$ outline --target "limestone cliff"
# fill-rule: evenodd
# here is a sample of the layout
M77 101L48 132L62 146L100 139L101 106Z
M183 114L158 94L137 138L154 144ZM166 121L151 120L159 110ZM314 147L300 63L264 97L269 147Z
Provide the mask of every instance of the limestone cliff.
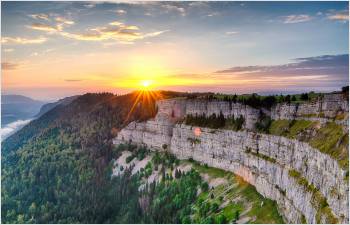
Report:
M280 212L287 222L294 223L306 222L311 223L348 223L349 219L348 208L348 183L345 170L341 168L336 160L303 142L283 137L257 133L253 131L255 124L259 117L260 110L245 105L219 101L192 100L180 99L171 99L157 102L158 112L155 118L143 123L132 122L120 132L113 142L116 144L130 141L137 144L144 144L153 149L169 151L181 159L193 158L195 160L215 167L234 172L256 187L257 191L266 197L277 201ZM339 111L347 113L347 102L338 96L328 96L314 103L297 105L277 105L267 112L275 119L294 119L308 115L312 115L305 118L310 118L323 112L328 117L336 116ZM209 116L213 113L217 114L222 113L225 117L242 115L245 119L245 131L219 130L187 126L181 123L181 119L186 115L190 114L205 115Z

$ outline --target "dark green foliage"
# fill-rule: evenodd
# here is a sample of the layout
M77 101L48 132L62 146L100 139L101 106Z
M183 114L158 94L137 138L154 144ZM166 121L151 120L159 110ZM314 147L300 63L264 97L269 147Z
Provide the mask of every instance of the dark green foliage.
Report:
M222 214L221 214L217 216L216 219L216 223L219 224L224 224L228 222L226 216Z
M201 185L201 189L203 192L207 192L209 188L209 186L207 182L203 182Z
M125 161L127 162L125 163L130 163L135 157L135 155L131 154L133 155L128 156Z
M345 86L343 87L342 88L342 92L344 93L348 93L349 91L349 86Z
M265 133L269 133L269 129L272 122L272 121L271 117L266 115L261 112L260 115L258 122L255 125L255 126L257 130L257 131Z
M218 204L214 202L215 203L211 204L211 211L213 212L215 212L219 209L219 205Z
M180 178L182 174L181 175L181 170L176 169L175 172L175 177L176 179Z
M2 198L1 204L2 208L1 218L3 223L95 223L138 222L137 194L131 194L138 189L137 183L130 177L118 178L126 180L117 181L110 179L111 167L109 163L112 157L117 156L122 148L114 148L112 144L113 130L121 128L129 120L146 119L155 115L154 100L145 102L140 101L138 105L128 117L128 115L139 93L134 93L122 96L117 96L107 93L87 94L79 97L68 105L58 106L26 126L3 142L1 151L2 169L2 186L1 190ZM129 204L122 200L131 195L134 200L128 199ZM117 216L121 214L123 219L116 221ZM126 214L127 208L133 208Z
M132 152L132 154L126 158L126 163L129 163L135 158L140 161L144 159L146 155L149 151L145 146L138 147L134 145L130 145L130 143L127 148L128 150Z
M235 212L234 221L237 221L239 219L240 215L240 211L238 210Z
M300 95L300 99L304 101L306 101L310 98L309 97L308 93L303 93Z
M206 127L214 129L225 128L234 130L238 131L238 130L242 129L243 125L245 121L242 115L236 119L233 116L226 118L224 116L221 112L217 118L216 114L213 114L207 118L204 114L199 116L198 115L192 116L194 115L187 115L185 119L185 123L186 125L195 126Z
M191 209L190 205L196 200L197 194L197 189L200 183L201 183L201 179L198 172L192 170L182 175L180 179L167 179L163 181L158 185L154 187L154 190L149 190L146 195L152 200L149 207L149 212L146 217L145 222L150 223L178 223L183 222L190 223L189 217L191 213Z
M221 128L225 126L225 121L226 121L222 113L221 112L219 116L216 116L216 114L212 114L211 116L207 117L203 114L204 115L197 116L187 115L185 120L185 124L193 126L198 126L207 127L215 129Z

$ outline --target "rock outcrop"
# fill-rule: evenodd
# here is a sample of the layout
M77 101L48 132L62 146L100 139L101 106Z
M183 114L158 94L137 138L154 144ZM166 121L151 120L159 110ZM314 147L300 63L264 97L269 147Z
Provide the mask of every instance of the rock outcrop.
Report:
M241 104L231 104L227 102L198 100L172 99L157 102L158 112L155 118L143 123L132 122L120 132L114 140L114 144L129 142L146 145L152 149L169 151L181 159L187 159L192 158L197 161L218 168L233 172L255 186L258 192L267 197L278 202L279 210L288 223L335 223L349 223L348 202L348 181L344 179L347 173L341 168L336 160L305 143L283 137L257 133L252 131L261 111ZM219 130L206 128L193 127L181 124L181 119L186 115L190 114L205 115L209 116L214 113L218 114L222 113L226 117L243 115L246 122L244 131ZM271 110L271 118L294 118L308 114L323 113L328 116L335 116L340 109L347 113L346 103L327 96L322 102L303 106L296 109L279 105Z
M271 115L272 119L287 119L291 120L299 117L306 118L333 118L340 112L348 112L349 105L348 101L344 100L343 94L325 94L324 96L312 102L301 103L279 104L272 108Z

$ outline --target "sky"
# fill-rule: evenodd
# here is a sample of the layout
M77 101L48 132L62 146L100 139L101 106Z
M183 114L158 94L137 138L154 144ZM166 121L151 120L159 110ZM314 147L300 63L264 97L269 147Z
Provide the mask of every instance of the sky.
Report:
M1 2L2 60L2 94L20 94L41 100L53 100L68 96L90 92L103 92L123 93L142 88L144 83L153 89L185 91L205 91L229 93L298 93L312 90L325 92L337 90L349 84L349 29L348 2L127 2Z

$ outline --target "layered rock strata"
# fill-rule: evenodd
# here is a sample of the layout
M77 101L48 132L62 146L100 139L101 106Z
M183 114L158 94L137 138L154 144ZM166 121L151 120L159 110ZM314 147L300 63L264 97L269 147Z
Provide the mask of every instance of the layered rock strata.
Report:
M250 107L238 104L230 104L226 102L207 102L200 100L171 99L157 102L158 112L155 118L143 123L132 122L120 132L113 142L116 144L130 142L146 145L152 149L163 151L169 151L181 159L192 159L211 166L233 172L256 187L257 191L266 197L275 200L278 204L280 212L288 223L300 223L305 221L309 223L326 223L333 222L348 223L349 219L348 208L348 182L344 179L346 171L341 168L336 160L305 143L283 137L256 133L250 131L258 118L259 111ZM219 115L220 111L226 117L243 115L246 121L247 130L238 132L227 130L219 130L187 126L178 122L186 115L204 114L209 116L214 113ZM320 211L320 198L325 200L328 205ZM290 175L292 170L301 175L298 179ZM272 111L271 115L277 113Z

